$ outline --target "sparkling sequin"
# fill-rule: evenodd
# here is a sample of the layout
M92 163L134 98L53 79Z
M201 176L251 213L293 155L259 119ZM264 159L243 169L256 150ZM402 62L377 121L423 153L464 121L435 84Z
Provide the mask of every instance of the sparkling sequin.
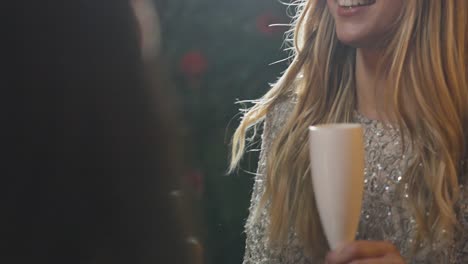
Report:
M463 232L457 232L453 241L443 242L433 245L421 244L415 255L410 252L415 242L414 237L417 223L410 213L408 187L406 182L402 189L397 187L404 182L404 172L412 155L403 150L398 129L380 122L368 119L356 112L354 121L363 125L365 132L366 165L365 172L365 191L357 239L364 240L381 240L392 241L399 250L408 263L420 264L425 263L448 263L457 264L468 263L468 191L460 185L462 198L458 209L460 222L463 228ZM250 214L245 227L247 237L245 255L243 264L314 264L323 263L322 259L312 259L306 256L302 246L295 233L291 231L285 246L278 248L269 246L266 230L269 224L268 214L269 204L264 208L259 208L259 202L264 191L266 156L273 140L286 121L294 106L294 101L288 97L275 104L266 117L262 139L262 149L251 200Z

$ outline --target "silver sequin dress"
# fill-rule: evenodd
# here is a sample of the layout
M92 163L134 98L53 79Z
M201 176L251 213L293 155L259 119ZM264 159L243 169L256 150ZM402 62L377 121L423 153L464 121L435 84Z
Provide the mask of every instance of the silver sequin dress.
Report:
M457 210L462 227L461 231L457 232L454 240L421 247L417 254L409 257L413 243L413 235L415 231L415 223L408 211L408 198L406 193L397 191L405 188L397 188L401 181L410 156L402 154L400 136L398 130L375 120L370 120L355 112L354 121L363 125L365 133L366 164L365 169L365 190L361 218L358 231L357 238L361 240L382 240L391 241L400 251L408 263L453 263L460 264L468 263L468 191L460 185L462 198ZM243 264L291 264L322 263L324 260L310 259L305 256L303 249L294 232L290 232L288 242L281 248L270 248L267 239L266 229L269 223L268 214L268 205L264 208L257 211L260 200L264 191L266 159L265 155L268 151L272 142L294 107L294 101L290 98L282 98L267 115L262 136L262 147L249 210L250 214L245 227L246 237L246 249ZM255 212L260 216L254 217Z

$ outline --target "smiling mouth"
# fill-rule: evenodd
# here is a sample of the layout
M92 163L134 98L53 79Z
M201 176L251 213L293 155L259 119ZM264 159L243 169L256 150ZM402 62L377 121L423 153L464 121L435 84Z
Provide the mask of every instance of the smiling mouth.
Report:
M339 6L343 8L351 8L364 6L368 6L373 4L377 1L375 0L336 0L336 1L338 5Z

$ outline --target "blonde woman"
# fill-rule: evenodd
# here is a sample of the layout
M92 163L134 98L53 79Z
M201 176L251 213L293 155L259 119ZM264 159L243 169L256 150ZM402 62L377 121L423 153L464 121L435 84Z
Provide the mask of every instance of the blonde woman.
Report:
M468 196L468 191L463 188L467 173L465 162L467 151L468 109L467 63L468 59L468 0L303 0L296 2L298 12L293 28L294 59L285 73L269 92L245 113L233 139L231 171L236 168L245 150L246 133L264 122L260 160L251 202L250 213L246 226L247 241L244 263L299 264L306 263L395 263L468 263ZM356 122L364 125L366 154L365 187L362 215L356 241L333 252L329 252L313 198L307 146L307 127L315 123Z

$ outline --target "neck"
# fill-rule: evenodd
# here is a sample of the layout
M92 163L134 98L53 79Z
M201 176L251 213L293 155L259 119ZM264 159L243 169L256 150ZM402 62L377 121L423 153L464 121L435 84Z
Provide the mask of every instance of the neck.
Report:
M378 76L377 70L379 58L382 54L380 52L373 50L361 49L357 49L356 56L356 70L355 74L357 98L357 110L362 114L369 118L379 120L384 120L386 119L379 110L379 105L381 105L381 100L378 99L383 96L377 96L381 93L381 88L384 87L385 82L381 76Z

